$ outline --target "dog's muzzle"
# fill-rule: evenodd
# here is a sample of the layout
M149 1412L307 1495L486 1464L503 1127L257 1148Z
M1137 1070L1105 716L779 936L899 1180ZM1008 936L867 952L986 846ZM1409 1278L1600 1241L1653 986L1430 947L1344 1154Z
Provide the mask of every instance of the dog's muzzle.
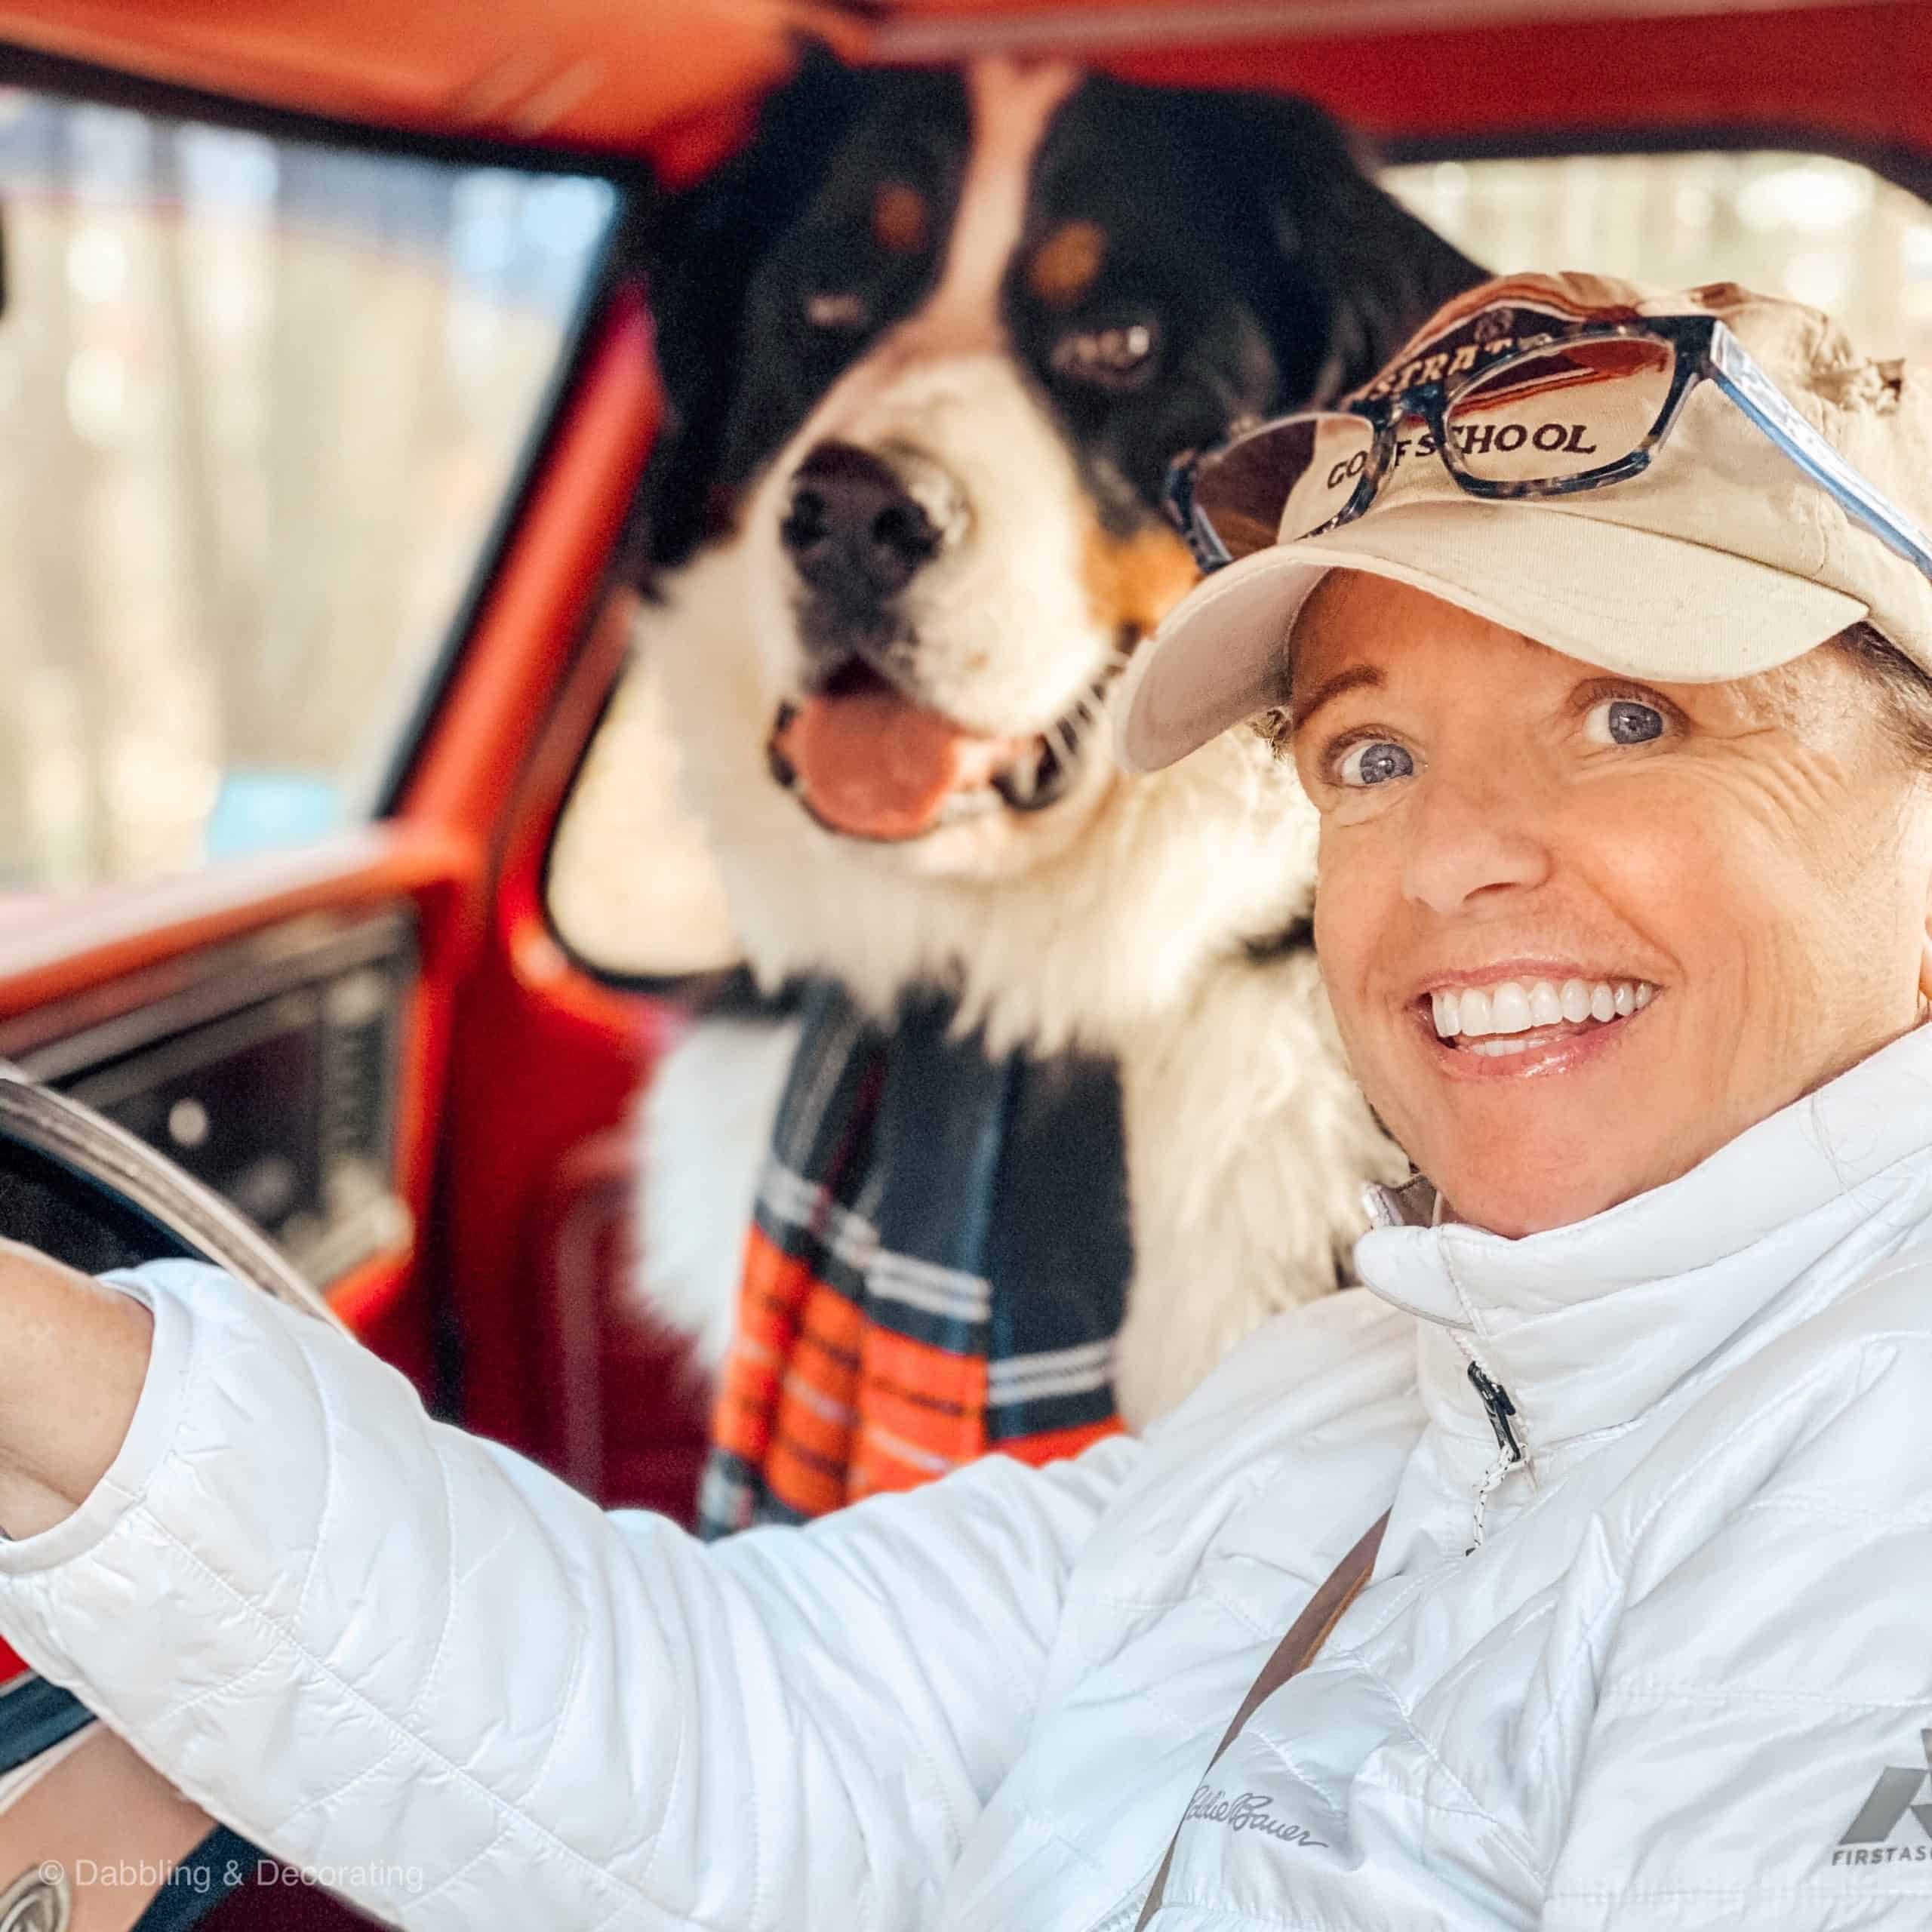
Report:
M845 441L819 442L793 472L779 536L801 587L796 609L804 657L801 698L780 706L766 745L771 774L820 825L847 838L902 843L986 812L1036 813L1057 802L1069 789L1100 708L1100 688L1087 691L1048 731L1008 736L973 731L925 703L920 694L919 640L902 601L920 573L964 537L971 520L961 485L934 459L907 447L869 450Z

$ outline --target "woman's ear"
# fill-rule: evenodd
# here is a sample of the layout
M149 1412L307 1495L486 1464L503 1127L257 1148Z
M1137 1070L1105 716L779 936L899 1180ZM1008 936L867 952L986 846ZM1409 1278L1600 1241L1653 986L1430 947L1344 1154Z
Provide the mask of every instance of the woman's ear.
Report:
M1922 931L1918 978L1919 1017L1922 1020L1932 1016L1932 880L1929 880L1925 921Z

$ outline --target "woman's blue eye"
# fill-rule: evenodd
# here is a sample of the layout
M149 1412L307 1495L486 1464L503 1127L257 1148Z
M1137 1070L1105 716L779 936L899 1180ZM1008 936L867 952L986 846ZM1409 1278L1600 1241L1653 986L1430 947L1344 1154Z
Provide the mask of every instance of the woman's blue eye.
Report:
M1360 788L1377 786L1412 775L1414 769L1411 755L1400 746L1385 740L1358 743L1345 754L1338 768L1339 781L1344 786Z
M1594 705L1589 714L1587 727L1590 737L1599 742L1620 746L1651 742L1663 735L1666 721L1661 711L1650 704L1633 699L1608 699Z

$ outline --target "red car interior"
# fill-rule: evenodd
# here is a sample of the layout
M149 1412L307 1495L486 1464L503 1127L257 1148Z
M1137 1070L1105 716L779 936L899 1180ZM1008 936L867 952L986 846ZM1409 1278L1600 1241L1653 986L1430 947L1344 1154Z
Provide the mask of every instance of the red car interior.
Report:
M641 289L615 278L571 365L460 650L425 715L389 817L286 857L233 861L192 877L0 907L0 1058L57 1066L67 1045L232 983L297 986L304 972L394 971L386 1094L398 1219L385 1241L324 1287L349 1324L460 1420L537 1456L599 1500L688 1512L703 1445L702 1397L675 1347L625 1295L635 1183L626 1123L637 1091L681 1021L675 1001L600 983L558 943L543 912L544 866L555 820L623 658L628 605L612 564L657 417L649 318ZM786 71L794 32L814 31L861 60L942 60L999 48L1078 56L1137 79L1304 91L1398 149L1448 154L1590 149L1636 133L1653 143L1771 139L1877 160L1922 178L1932 147L1932 5L1904 0L1808 6L1607 0L1155 0L836 5L823 0L686 0L613 8L606 0L509 0L487 9L435 0L0 0L0 77L48 85L50 56L81 86L109 87L114 75L325 121L329 138L353 143L358 125L499 144L510 165L521 143L686 180L730 150L760 91ZM346 1922L321 1894L285 1891L235 1901L224 1924Z
M509 0L482 14L445 0L397 7L383 0L40 0L0 6L0 39L219 94L386 126L650 158L671 174L700 172L741 129L746 103L788 67L789 35L814 32L852 57L897 62L947 60L995 48L1071 55L1145 81L1293 88L1315 96L1377 137L1469 139L1755 125L1844 145L1925 147L1932 137L1932 26L1919 0L1792 6L1770 0L1137 0L1080 5L1063 0L694 0L615 10L595 0Z

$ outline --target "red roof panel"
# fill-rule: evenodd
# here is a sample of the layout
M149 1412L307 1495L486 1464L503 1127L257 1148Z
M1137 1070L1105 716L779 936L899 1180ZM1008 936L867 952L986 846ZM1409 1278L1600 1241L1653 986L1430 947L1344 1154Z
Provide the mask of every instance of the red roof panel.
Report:
M402 128L536 141L651 158L677 175L700 169L734 138L749 102L788 69L792 35L817 32L854 57L894 61L944 60L994 48L1074 54L1138 78L1306 91L1380 136L1505 136L1515 131L1755 124L1932 152L1932 5L1917 0L909 0L862 7L850 0L0 0L0 39L142 75L281 106Z

